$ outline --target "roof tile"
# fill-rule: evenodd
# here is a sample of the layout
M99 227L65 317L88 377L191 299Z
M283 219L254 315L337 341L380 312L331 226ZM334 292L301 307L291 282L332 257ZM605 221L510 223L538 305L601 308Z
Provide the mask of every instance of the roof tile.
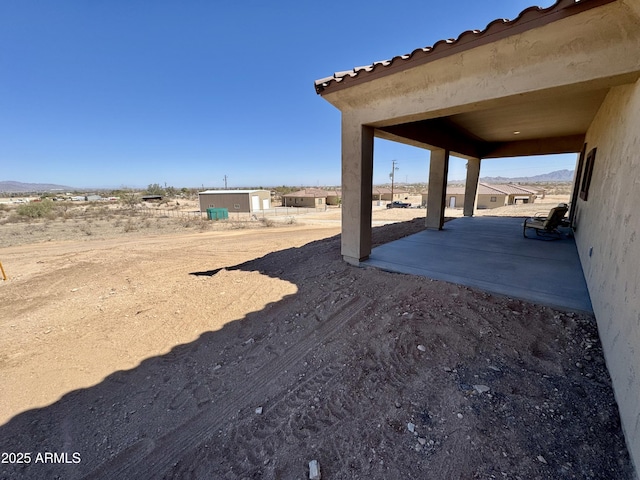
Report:
M586 9L611 2L616 0L557 0L555 4L546 8L532 6L522 11L514 20L504 19L497 19L491 22L482 30L466 30L455 39L440 40L430 47L417 48L408 54L393 57L392 59L373 62L371 65L357 67L351 70L337 72L330 76L314 81L316 93L321 94L327 89L341 83L346 79L368 80L376 77L375 72L380 71L376 67L381 66L384 72L386 68L400 64L401 69L407 68L439 58L459 52L477 45L494 41L492 37L510 31L516 34L538 25L547 18L548 23L562 18L561 13L566 10L568 15L580 12L581 8L568 10L572 7L582 7ZM406 61L406 65L402 65Z

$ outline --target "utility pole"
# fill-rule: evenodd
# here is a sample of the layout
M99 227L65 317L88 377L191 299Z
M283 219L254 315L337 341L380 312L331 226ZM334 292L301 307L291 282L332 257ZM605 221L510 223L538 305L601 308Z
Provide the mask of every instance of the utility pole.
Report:
M395 166L397 162L396 160L392 160L392 170L389 176L390 176L391 180L391 200L393 203L394 199L394 189L395 171L399 169L399 168Z
M226 191L227 188L227 184L228 176L226 175L224 175L224 187Z

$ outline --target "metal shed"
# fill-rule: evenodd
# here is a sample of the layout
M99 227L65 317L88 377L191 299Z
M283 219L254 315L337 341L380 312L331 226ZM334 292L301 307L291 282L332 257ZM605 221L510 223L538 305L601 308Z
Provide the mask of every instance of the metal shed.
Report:
M201 212L206 212L208 208L226 208L230 212L251 213L271 209L271 198L270 191L266 190L207 190L199 193L199 203Z

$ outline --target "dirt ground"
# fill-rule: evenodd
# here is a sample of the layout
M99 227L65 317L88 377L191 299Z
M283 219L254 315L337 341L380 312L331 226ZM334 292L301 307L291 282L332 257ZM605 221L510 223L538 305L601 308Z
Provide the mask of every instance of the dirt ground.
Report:
M39 223L0 226L0 259L9 279L0 283L0 479L254 479L309 479L309 461L318 460L323 479L632 479L633 475L593 317L554 309L438 281L349 266L340 259L339 210L289 220L223 227L169 218L150 219L149 225L113 226L117 219ZM424 210L380 210L374 213L374 225L403 220L374 228L374 243L383 243L423 229ZM507 207L493 214L528 214L554 206L550 205Z

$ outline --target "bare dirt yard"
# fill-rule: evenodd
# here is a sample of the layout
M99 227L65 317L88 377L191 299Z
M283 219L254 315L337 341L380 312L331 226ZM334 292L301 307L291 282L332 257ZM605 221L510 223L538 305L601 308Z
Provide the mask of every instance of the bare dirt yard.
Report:
M0 225L0 259L9 279L0 282L0 479L309 479L309 461L318 460L322 479L633 479L594 318L428 279L348 266L340 257L339 210L287 220L236 225L175 218L92 218L89 224L79 216L62 220ZM424 229L424 210L374 211L374 243L384 243ZM504 207L503 214L529 214L529 210ZM526 208L547 211L553 204Z

